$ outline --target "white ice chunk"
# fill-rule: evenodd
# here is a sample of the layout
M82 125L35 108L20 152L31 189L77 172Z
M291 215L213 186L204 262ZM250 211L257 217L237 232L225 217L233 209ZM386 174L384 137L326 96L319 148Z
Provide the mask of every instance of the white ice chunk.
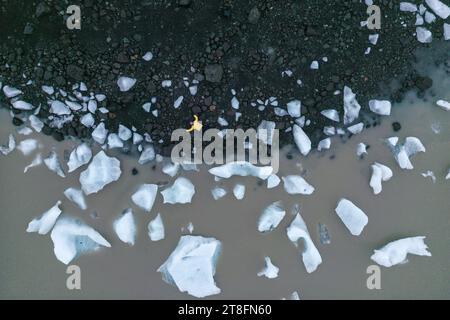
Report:
M121 92L125 92L130 90L136 83L137 80L136 79L124 76L120 77L119 77L117 81L117 84Z
M281 180L277 175L273 174L271 174L267 179L267 188L270 189L277 187L281 181Z
M422 43L431 43L432 41L432 32L427 29L423 27L418 27L417 26L416 31L417 40Z
M369 107L371 111L377 114L382 115L390 115L391 111L391 102L387 100L370 100L369 103Z
M374 254L370 258L378 264L385 267L389 267L406 262L408 254L412 254L422 256L431 256L431 253L427 250L428 246L424 242L425 236L418 236L416 237L412 237L400 239L389 243L380 249L378 250L374 250Z
M389 180L392 178L393 174L392 170L388 167L379 163L375 162L371 167L372 167L372 175L369 183L372 188L375 195L379 194L382 190L382 181L384 182Z
M74 149L71 153L69 157L69 160L67 164L69 168L68 173L75 171L78 168L86 164L91 160L92 156L92 152L91 150L86 143L82 143Z
M83 192L87 195L96 193L104 188L108 184L119 179L120 175L121 175L120 162L119 160L113 157L108 157L104 151L100 151L93 159L87 169L80 174L79 180L81 184Z
M180 166L178 163L174 164L175 163L166 163L168 164L164 165L162 169L163 173L164 173L172 177L173 177L178 173Z
M14 136L11 134L9 134L8 141L8 145L6 146L0 146L0 153L1 153L6 156L7 155L13 151L16 147L16 142ZM23 150L21 150L24 154L25 154Z
M51 106L49 112L58 115L70 115L71 113L71 111L69 107L61 101L55 100L56 101L52 101Z
M450 9L447 5L442 2L438 0L425 0L426 4L433 10L433 12L441 18L443 19L447 19L449 17L450 13Z
M183 96L179 96L174 102L174 108L177 109L180 107L184 99L184 97Z
M322 111L321 110L321 114L327 118L333 121L338 122L340 121L339 116L339 114L337 110L333 109L327 109Z
M170 80L166 80L162 81L162 87L165 88L171 87L172 83L172 81Z
M419 152L425 152L426 150L422 143L418 138L414 137L407 137L404 144L398 144L398 137L391 137L386 140L387 143L396 160L400 167L400 168L405 169L412 170L413 166L409 158L413 156Z
M159 267L157 271L162 273L163 280L168 283L177 286L181 292L186 292L194 297L201 298L212 295L218 294L222 291L215 284L214 278L217 261L220 255L221 247L221 242L214 238L205 238L201 236L196 236L186 235L181 237L177 246L164 264Z
M450 178L450 169L449 167L448 172L445 178L447 180L449 180Z
M367 148L366 144L362 143L358 143L356 153L358 157L360 157L364 154L367 154Z
M418 10L417 5L414 4L409 2L400 2L400 11L407 12L416 12Z
M233 189L233 193L236 199L238 200L242 200L244 198L246 189L245 185L240 184L236 184Z
M356 134L361 133L364 128L364 124L361 122L359 123L358 123L347 128L347 130L353 134Z
M321 140L318 144L317 150L320 151L327 149L329 149L331 145L331 140L330 138L326 138L326 139Z
M269 232L273 230L277 227L284 217L286 213L280 201L278 201L273 203L264 209L258 221L258 232Z
M227 193L228 192L224 189L219 187L216 187L212 189L211 192L214 199L214 200L218 200L224 197Z
M299 100L294 100L287 103L287 109L290 116L296 118L301 116L301 101Z
M60 163L59 158L56 152L52 151L47 158L44 159L44 162L48 169L54 172L61 177L65 178L65 174Z
M221 166L216 167L209 169L209 173L221 178L229 178L233 176L252 176L257 177L264 180L268 178L273 172L273 168L270 166L259 167L245 161L238 161L234 162L230 162Z
M89 128L95 125L95 120L92 114L90 113L88 113L84 115L80 118L80 123Z
M165 237L165 231L163 222L160 214L159 212L155 218L155 219L151 220L148 225L148 234L152 242L153 241L159 241L164 239Z
M132 196L132 201L139 207L147 212L150 212L154 204L156 197L157 196L158 186L154 184L142 184L138 189Z
M16 100L18 101L14 101L12 104L15 109L22 110L31 110L35 107L34 106L27 102L21 100Z
M95 100L89 100L88 104L88 108L87 106L89 112L93 114L95 114L95 113L97 109L97 101Z
M433 171L429 170L421 174L424 178L426 178L430 177L433 183L437 182L436 181L436 178Z
M134 246L137 232L136 223L131 209L126 209L120 217L114 221L113 226L114 230L121 241L130 245Z
M17 132L18 134L27 136L28 135L29 135L34 132L33 131L33 130L28 127L23 127L17 130Z
M346 86L344 86L344 99L343 97L344 105L344 125L346 125L351 123L359 117L359 112L361 108L361 106L360 105L356 99L356 94L353 93L352 89Z
M278 277L279 269L279 268L274 265L273 264L270 258L271 257L265 257L265 267L259 272L257 274L258 277L264 276L269 279L273 279Z
M352 235L359 236L368 222L368 218L366 214L359 208L350 201L346 199L341 199L336 207L335 211Z
M369 35L368 39L371 44L376 45L378 41L379 35L380 34L373 34Z
M147 61L147 62L152 60L153 59L153 55L152 52L146 52L142 58L143 60Z
M98 250L100 246L111 247L110 243L91 227L86 225L79 220L68 218L61 218L56 223L51 233L51 238L54 245L54 253L58 260L67 265L75 258L80 255L80 254Z
M292 195L295 194L310 195L314 192L315 188L312 186L304 179L300 176L296 175L288 175L290 176L282 177L282 179L284 184L284 188L287 193Z
M8 98L12 98L23 93L22 91L13 87L6 85L3 87L3 91L6 97Z
M426 12L425 13L425 20L428 24L432 23L436 20L436 16L432 13L428 11Z
M43 127L44 127L44 123L38 118L34 115L30 115L29 118L30 124L33 129L37 132L41 132Z
M310 152L311 148L311 141L301 127L295 124L293 127L293 134L296 145L302 154L305 156Z
M92 138L98 143L102 145L103 144L104 144L108 134L108 130L105 128L105 124L102 122L93 130L92 134Z
M316 70L319 69L319 65L318 61L314 60L314 62L313 60L310 66L310 69Z
M108 147L109 149L118 148L122 148L123 146L123 142L116 133L110 133L108 136Z
M443 26L443 31L444 29L443 35L444 33L444 39L446 40L450 40L450 24L444 23Z
M179 203L183 204L191 202L193 197L195 193L195 186L188 179L183 177L178 177L175 181L172 186L168 188L161 192L164 199L164 203L168 203L172 204Z
M54 227L55 223L62 211L59 207L62 201L58 201L54 206L44 213L43 213L39 219L37 218L34 219L29 223L26 231L31 233L32 232L36 232L42 235L46 234Z
M74 188L70 187L72 188L69 188L64 191L64 195L71 201L75 203L80 209L85 210L87 209L87 207L84 196L83 192L81 190Z
M439 100L435 103L444 110L446 111L450 111L450 102L443 100Z
M120 124L119 127L118 131L118 135L121 140L125 141L129 140L132 136L132 131L124 125Z
M310 273L314 272L317 268L322 262L322 259L320 254L313 242L311 238L306 225L303 219L298 212L290 225L287 229L287 235L291 242L297 247L299 239L303 239L303 243L304 245L302 255L302 259L307 272Z
M67 100L66 99L65 103L70 109L74 111L78 111L84 108L83 107L83 106L78 103Z
M238 99L235 97L233 97L231 101L231 104L232 108L238 110L239 108L239 104L240 106Z

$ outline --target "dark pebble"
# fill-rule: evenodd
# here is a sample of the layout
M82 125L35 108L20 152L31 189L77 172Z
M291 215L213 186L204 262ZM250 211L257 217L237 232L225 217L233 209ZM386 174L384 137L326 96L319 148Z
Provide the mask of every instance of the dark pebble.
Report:
M401 130L401 124L398 122L394 122L393 124L392 122L392 127L394 132L397 132Z

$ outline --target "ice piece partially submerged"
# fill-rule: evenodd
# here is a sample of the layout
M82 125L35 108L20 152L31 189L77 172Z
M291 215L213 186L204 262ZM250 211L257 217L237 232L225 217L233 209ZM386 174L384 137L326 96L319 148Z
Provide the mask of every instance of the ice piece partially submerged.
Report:
M331 242L331 237L328 229L326 225L320 223L319 222L318 227L319 236L321 244L330 244Z
M38 153L34 159L33 159L31 163L24 168L24 173L27 173L29 169L30 169L37 166L41 165L43 162L42 157L40 153Z
M314 272L317 268L322 262L322 259L320 254L313 242L311 238L306 225L303 219L298 212L290 225L287 229L287 235L291 242L296 246L298 246L298 240L303 239L304 248L302 254L302 259L307 272L310 273Z
M177 246L164 264L159 267L157 271L162 273L163 280L168 283L177 286L181 292L186 292L194 297L201 298L212 295L218 294L222 291L216 285L214 279L217 261L219 257L221 249L221 242L214 238L207 238L200 236L185 235L181 237Z
M372 174L369 185L371 186L375 195L379 194L382 190L382 181L384 182L389 180L392 178L393 174L392 170L388 167L379 163L375 162L371 167L372 167Z
M358 157L360 157L364 154L367 154L367 148L366 144L362 143L358 143L356 153Z
M287 193L290 194L294 194L311 195L314 191L316 189L312 186L304 179L300 176L296 175L288 175L290 176L282 177L282 179L284 184L284 188Z
M164 199L164 203L168 203L172 204L179 203L183 204L191 202L193 197L195 193L195 187L189 179L182 177L177 178L172 186L162 191L161 193Z
M92 152L91 150L86 143L82 143L74 149L71 153L69 157L69 160L67 164L69 168L68 173L75 171L78 168L86 164L91 160L92 156Z
M279 268L273 264L270 258L271 257L265 257L265 267L259 272L257 274L258 277L264 276L269 279L273 279L278 277Z
M33 139L27 139L22 141L18 144L17 149L19 150L26 156L30 155L31 153L39 147L39 144L37 140Z
M87 207L84 196L83 192L81 190L74 188L70 187L72 188L69 188L64 191L64 195L71 201L75 203L80 209L85 210L87 209Z
M62 168L60 163L59 158L56 152L52 151L46 159L44 159L44 162L48 169L54 172L59 176L64 178L66 177L64 172Z
M424 242L425 236L418 236L416 237L412 237L400 239L389 243L380 249L374 250L374 254L371 256L371 260L375 261L376 263L385 267L389 267L406 262L407 256L408 254L412 254L422 256L431 256L431 253L427 250L428 246Z
M344 86L344 95L343 99L344 103L344 125L350 124L351 123L359 117L359 114L361 107L357 100L356 99L356 94L353 93L352 89L346 86Z
M349 231L350 231L352 235L359 236L368 222L368 218L366 214L359 208L350 201L346 199L341 199L336 207L335 211Z
M12 152L16 147L16 142L14 136L11 134L10 133L8 140L8 145L6 146L0 146L0 152L5 156Z
M439 100L435 103L444 110L446 111L450 111L450 102L449 102L445 100Z
M234 162L230 162L221 166L216 167L209 169L209 173L221 178L229 178L233 176L252 176L257 177L264 180L268 178L272 174L273 168L270 166L259 167L245 161L238 161Z
M370 100L369 103L369 107L371 111L377 114L382 115L390 115L391 111L391 102L387 100Z
M114 221L113 227L117 235L121 241L128 244L132 246L135 244L136 235L137 231L136 227L136 223L131 209L126 209L123 213L118 219Z
M302 155L306 156L310 151L311 149L311 141L301 127L295 124L293 127L293 131L294 141L295 143Z
M224 189L219 187L216 187L212 189L211 192L214 199L214 200L218 200L224 197L227 193L228 192Z
M165 231L163 222L160 214L159 212L155 218L156 219L151 220L148 225L148 234L151 240L154 241L159 241L165 238Z
M62 201L58 201L54 206L44 213L42 214L40 218L35 218L29 223L26 232L36 232L42 235L46 234L54 227L55 223L62 211L59 207Z
M449 180L450 178L450 169L449 167L448 172L445 178L447 180Z
M100 246L111 247L110 243L105 239L94 229L80 221L72 218L65 218L58 219L51 233L51 238L54 245L54 253L58 260L67 265L80 254L98 250Z
M429 170L428 170L425 172L420 174L425 178L426 178L430 177L433 183L437 182L436 181L436 178L433 171Z
M103 189L106 185L119 179L121 174L120 164L119 160L113 157L108 157L104 151L100 151L93 159L87 169L80 174L79 180L81 184L83 192L87 195L98 192Z
M264 209L263 212L259 218L258 223L258 232L269 232L273 230L277 227L284 217L286 213L280 201L278 201L273 203Z
M391 150L397 162L402 169L406 169L410 170L414 168L409 158L420 152L425 152L426 150L423 144L418 138L414 137L407 137L402 145L398 143L398 137L391 137L386 140L387 144Z
M154 204L157 195L158 187L157 185L153 184L142 184L138 189L132 196L132 201L139 207L147 212L150 212Z

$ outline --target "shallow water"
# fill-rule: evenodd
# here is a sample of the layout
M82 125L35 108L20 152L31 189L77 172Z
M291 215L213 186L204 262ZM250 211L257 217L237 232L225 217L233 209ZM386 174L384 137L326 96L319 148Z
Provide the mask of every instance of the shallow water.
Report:
M288 296L296 289L303 299L410 299L449 298L450 234L450 182L443 180L450 164L450 114L434 105L435 97L429 97L426 102L416 99L412 93L403 103L394 106L392 115L375 128L367 130L344 143L337 138L332 139L332 149L321 153L314 152L306 158L296 155L291 161L281 156L279 176L300 173L317 189L312 196L289 196L280 185L269 191L254 178L237 177L216 182L204 166L199 172L180 172L194 183L197 192L189 205L163 205L160 193L150 215L132 205L131 195L141 183L167 182L174 180L161 172L161 163L153 170L151 165L139 166L135 158L113 152L108 153L120 157L123 172L120 181L109 185L98 194L87 197L88 210L82 212L61 193L68 187L79 187L78 176L82 168L62 179L42 165L24 174L22 169L34 159L15 151L8 156L0 156L0 204L0 298L58 299L75 298L191 299L189 295L180 293L177 288L163 282L156 270L172 252L189 221L195 226L193 234L214 237L222 241L223 247L215 279L223 293L208 298L221 299L277 299ZM67 290L66 285L66 266L55 259L51 237L25 233L28 222L54 205L57 200L61 200L64 214L79 217L100 232L113 246L72 261L81 268L81 290ZM289 213L276 230L268 234L260 234L256 227L258 217L265 207L277 200L282 201L288 213L297 202L313 239L324 261L312 275L306 272L297 249L287 240L286 229L294 217ZM397 238L424 235L433 257L410 256L407 264L381 269L381 290L370 290L366 288L367 266L374 264L369 258L374 250ZM413 157L414 171L401 171L382 140L393 135L420 137L428 152ZM369 216L369 222L360 237L352 236L333 211L341 197L349 198ZM121 242L114 233L111 223L128 207L133 208L138 225L139 235L135 246L131 247ZM370 165L377 160L393 169L394 177L383 185L382 194L374 196L368 182L371 174ZM147 234L147 225L160 212L162 216L167 238L159 242L151 242ZM44 158L53 147L63 160L63 152L78 144L74 141L57 142L45 136L35 135L45 146L41 151ZM264 265L266 254L280 270L279 278L271 280L255 275ZM450 80L441 72L436 72L434 92L444 94L438 97L450 99ZM0 141L5 144L9 133L15 132L7 112L0 109ZM320 245L317 229L319 222L327 226L331 235L331 244ZM246 197L239 202L232 194L232 188L237 182L246 184ZM218 184L228 190L227 196L217 201L213 200L210 189ZM369 153L363 160L356 157L355 150L359 141L370 145ZM396 135L390 125L395 121L400 121L403 129ZM433 170L438 181L422 177L421 172ZM432 123L440 123L440 133L436 135L431 128ZM137 176L130 175L134 166L140 171ZM18 141L29 137L15 135Z

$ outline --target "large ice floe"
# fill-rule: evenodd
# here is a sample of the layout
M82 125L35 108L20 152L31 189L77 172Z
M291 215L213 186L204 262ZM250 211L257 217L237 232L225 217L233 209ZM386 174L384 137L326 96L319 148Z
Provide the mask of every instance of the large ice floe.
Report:
M71 153L69 157L69 160L67 164L69 168L68 173L72 172L90 161L92 157L92 152L91 150L86 143L82 143L74 149Z
M295 124L293 127L293 131L294 141L299 150L301 154L305 156L310 152L311 148L311 141L301 127Z
M268 178L272 174L273 170L272 166L267 166L259 167L245 161L237 161L235 162L230 162L221 166L216 167L209 169L209 173L221 178L229 178L233 176L252 176L257 177L264 180Z
M46 234L54 227L55 223L62 211L59 207L62 201L58 201L54 206L47 211L42 214L40 218L35 218L29 223L26 232L36 232L42 235Z
M374 254L371 256L371 260L375 261L376 263L385 267L390 267L399 264L405 263L407 260L407 255L412 254L422 256L431 256L431 252L427 251L428 247L424 242L425 236L418 236L414 237L405 238L391 242L386 245L380 249L374 250Z
M170 284L177 286L181 292L186 292L194 297L201 298L221 293L221 289L216 286L214 278L217 261L219 257L221 249L221 242L214 238L207 238L200 236L185 235L181 237L177 246L163 265L160 266L157 271L162 273L163 280Z
M97 192L101 190L108 184L119 179L120 175L121 175L120 162L119 160L113 157L108 157L104 151L100 151L100 152L96 154L92 161L86 170L81 173L79 180L81 184L82 188L86 195L92 194Z
M388 167L379 163L375 162L372 166L372 175L370 181L370 186L373 190L373 192L375 195L379 194L382 190L382 181L384 182L389 180L392 178L393 174L392 170Z
M391 137L386 140L387 144L393 154L395 159L401 168L404 169L412 170L413 166L409 158L420 152L425 152L426 150L423 144L418 138L414 137L407 137L403 144L398 143L399 137Z
M314 191L316 189L312 186L304 179L300 176L296 175L288 175L290 176L282 177L282 179L284 184L284 188L287 193L290 194L294 194L311 195Z
M278 267L273 264L270 258L271 257L265 257L265 267L259 272L257 274L258 277L264 276L269 279L273 279L278 277L279 269Z
M165 230L163 222L160 213L158 213L156 217L148 223L148 234L151 240L154 241L159 241L165 238Z
M79 220L67 217L59 218L50 234L54 245L54 253L58 260L67 265L74 259L83 253L87 253L98 250L101 246L110 247L110 243L95 230L81 221Z
M138 189L131 197L133 202L139 207L147 212L150 212L154 204L156 197L157 196L158 186L154 184L142 184Z
M264 209L258 221L258 232L269 232L273 230L277 227L284 217L286 213L280 201L278 201L271 204Z
M190 203L195 193L195 187L188 178L180 177L175 180L172 186L169 187L162 191L161 192L164 199L164 203L176 204L177 203L183 204Z
M359 114L361 107L357 100L356 101L356 96L353 92L349 87L345 86L344 89L344 95L343 99L344 103L344 125L350 124L351 123L359 117Z
M350 201L346 199L341 199L335 209L335 211L344 224L352 235L359 236L368 222L368 217L363 211Z
M313 242L311 238L306 225L304 221L299 213L297 213L294 219L291 223L287 230L287 235L290 241L297 247L299 239L303 239L303 244L302 259L307 272L310 273L314 272L317 268L322 262L322 259L320 254Z
M135 242L137 231L136 223L131 209L126 209L119 218L114 221L113 226L114 230L121 241L132 246L136 243Z

